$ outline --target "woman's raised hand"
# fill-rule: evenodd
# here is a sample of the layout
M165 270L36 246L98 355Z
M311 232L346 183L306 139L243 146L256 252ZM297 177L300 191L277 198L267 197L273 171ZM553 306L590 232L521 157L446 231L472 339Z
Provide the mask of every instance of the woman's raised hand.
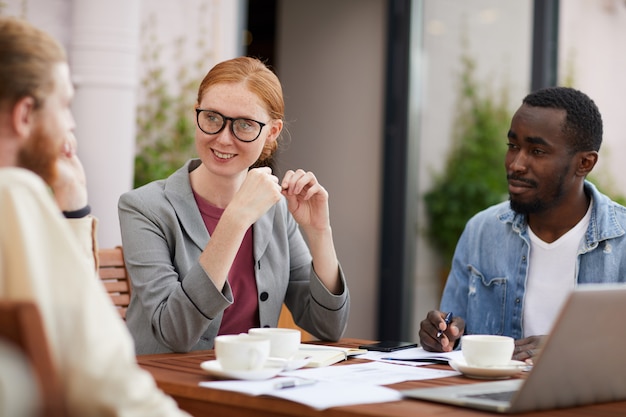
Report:
M330 227L328 201L328 192L321 186L312 172L305 172L302 168L295 171L289 170L285 175L281 183L282 193L287 199L289 210L298 224L302 227L318 230L326 230Z

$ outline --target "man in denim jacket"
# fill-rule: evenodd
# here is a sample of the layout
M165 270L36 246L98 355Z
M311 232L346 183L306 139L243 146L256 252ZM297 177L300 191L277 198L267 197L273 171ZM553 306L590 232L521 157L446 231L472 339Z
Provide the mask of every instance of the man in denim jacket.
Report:
M508 149L505 160L510 200L486 209L469 220L457 246L439 311L431 311L421 323L419 335L424 349L434 351L451 351L463 334L491 334L512 336L516 341L514 359L527 360L536 354L569 292L578 284L624 282L626 263L626 208L614 202L585 179L596 164L602 139L602 118L594 102L584 94L571 88L555 87L537 91L528 95L513 117L508 135ZM450 324L444 321L447 312L454 312Z

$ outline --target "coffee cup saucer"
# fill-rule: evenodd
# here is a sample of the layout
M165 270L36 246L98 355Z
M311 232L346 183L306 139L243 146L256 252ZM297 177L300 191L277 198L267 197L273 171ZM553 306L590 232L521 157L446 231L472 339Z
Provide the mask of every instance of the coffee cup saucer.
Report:
M506 365L502 366L486 367L469 366L463 358L453 360L449 360L449 364L452 368L468 377L478 379L504 379L509 378L525 370L529 365L520 361L512 360Z
M200 367L209 374L218 378L223 379L252 380L263 380L271 378L282 372L284 368L282 365L276 366L269 364L258 370L236 370L230 371L222 369L220 363L216 360L211 360L209 361L205 361L200 364Z

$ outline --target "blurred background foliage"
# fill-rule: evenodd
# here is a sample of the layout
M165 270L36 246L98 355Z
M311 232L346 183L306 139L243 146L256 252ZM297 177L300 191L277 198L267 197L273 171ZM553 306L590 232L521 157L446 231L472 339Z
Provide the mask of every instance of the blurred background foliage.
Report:
M423 196L429 221L426 232L428 239L445 261L445 265L449 266L458 240L469 218L479 211L491 205L501 202L507 198L507 185L504 164L504 157L506 150L506 134L510 124L511 114L507 107L508 103L507 88L502 88L496 94L485 84L475 79L475 61L465 53L461 58L462 68L459 78L459 92L453 132L452 144L443 173L434 174L434 186Z
M134 171L134 184L135 188L154 180L165 178L179 168L189 159L195 156L195 118L194 105L199 84L214 60L210 49L205 40L208 36L205 29L197 35L194 58L191 63L184 53L184 47L187 40L184 36L176 39L174 46L174 55L171 59L162 55L168 49L158 41L158 26L154 14L141 26L141 53L142 73L140 88L141 95L137 109L136 129L136 151ZM164 68L175 67L174 77L168 77ZM206 4L200 8L199 13L205 11Z

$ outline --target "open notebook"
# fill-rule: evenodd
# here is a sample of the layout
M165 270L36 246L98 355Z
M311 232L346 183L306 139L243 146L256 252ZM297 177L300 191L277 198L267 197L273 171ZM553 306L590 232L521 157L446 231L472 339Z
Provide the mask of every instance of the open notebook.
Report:
M541 352L535 360L535 364L526 379L520 379L407 390L401 392L405 397L445 403L503 413L513 413L526 411L551 409L622 400L626 400L626 331L622 321L626 314L626 285L616 284L589 284L577 287L570 295L563 307Z
M367 353L367 350L361 349L339 347L323 345L307 344L301 344L297 356L309 358L309 361L306 367L321 367L328 366L346 359L351 356Z

